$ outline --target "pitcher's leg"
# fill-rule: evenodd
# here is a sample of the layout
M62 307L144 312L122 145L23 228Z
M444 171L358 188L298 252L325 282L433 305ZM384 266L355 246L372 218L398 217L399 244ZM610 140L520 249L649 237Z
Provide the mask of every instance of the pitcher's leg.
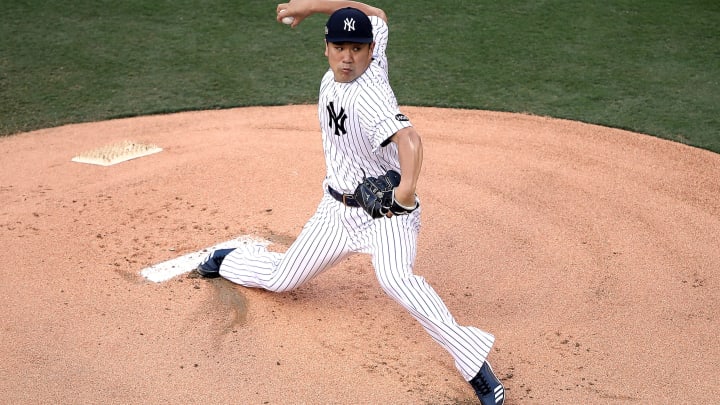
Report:
M220 268L220 275L234 283L278 292L291 290L300 286L336 263L347 255L347 239L344 229L334 220L329 207L321 203L317 211L304 227L297 239L285 253L270 252L264 245L246 245L236 249L225 257Z
M436 341L453 356L456 366L466 380L470 381L480 370L494 342L492 335L477 328L458 324L442 300L424 278L412 273L416 252L417 232L401 222L390 219L380 224L380 231L375 233L373 261L377 277L384 291L413 315L430 335Z

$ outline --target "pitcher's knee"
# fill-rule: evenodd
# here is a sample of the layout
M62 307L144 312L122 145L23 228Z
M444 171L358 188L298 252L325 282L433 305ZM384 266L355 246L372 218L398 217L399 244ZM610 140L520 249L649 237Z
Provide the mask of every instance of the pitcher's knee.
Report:
M412 277L407 278L379 278L379 283L381 287L389 296L394 297L404 296L409 291L413 289L412 285Z
M280 285L282 286L269 286L265 287L265 290L276 293L281 293L290 291L294 289L294 288L287 287Z
M264 288L269 291L277 293L288 292L293 290L299 287L302 283L293 282L291 281L286 280L282 281L277 281L268 283Z

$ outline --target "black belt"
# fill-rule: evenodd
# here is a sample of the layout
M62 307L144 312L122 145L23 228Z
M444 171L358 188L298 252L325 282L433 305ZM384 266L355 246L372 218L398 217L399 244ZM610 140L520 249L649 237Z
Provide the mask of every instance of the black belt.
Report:
M328 186L327 189L330 195L335 199L340 202L349 207L360 207L360 205L355 198L353 194L344 194L339 192Z

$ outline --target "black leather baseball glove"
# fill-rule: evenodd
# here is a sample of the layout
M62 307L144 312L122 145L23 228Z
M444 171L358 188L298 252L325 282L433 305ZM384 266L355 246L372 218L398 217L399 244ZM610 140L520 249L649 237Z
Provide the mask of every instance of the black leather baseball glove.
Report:
M386 174L375 177L368 177L364 176L363 180L356 188L354 192L355 199L365 211L375 219L387 216L388 212L394 215L407 215L419 207L417 200L414 207L406 207L399 204L394 197L394 190L400 183L401 176L396 170L388 170Z

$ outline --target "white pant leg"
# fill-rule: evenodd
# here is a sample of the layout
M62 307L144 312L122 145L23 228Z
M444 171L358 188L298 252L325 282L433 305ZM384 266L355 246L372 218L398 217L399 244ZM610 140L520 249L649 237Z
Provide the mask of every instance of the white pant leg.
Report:
M232 282L248 287L261 288L276 292L287 291L297 288L333 265L349 254L347 234L333 211L337 208L337 202L326 196L319 205L314 215L306 224L296 240L285 253L269 252L264 245L245 245L233 251L224 259L220 268L220 275Z
M451 354L455 361L455 365L468 382L478 373L494 342L494 336L477 328L458 324L442 300L424 278L413 274L419 228L419 212L418 215L403 216L376 220L370 232L368 249L373 256L373 263L379 283L386 293L412 314L429 334L437 342Z

